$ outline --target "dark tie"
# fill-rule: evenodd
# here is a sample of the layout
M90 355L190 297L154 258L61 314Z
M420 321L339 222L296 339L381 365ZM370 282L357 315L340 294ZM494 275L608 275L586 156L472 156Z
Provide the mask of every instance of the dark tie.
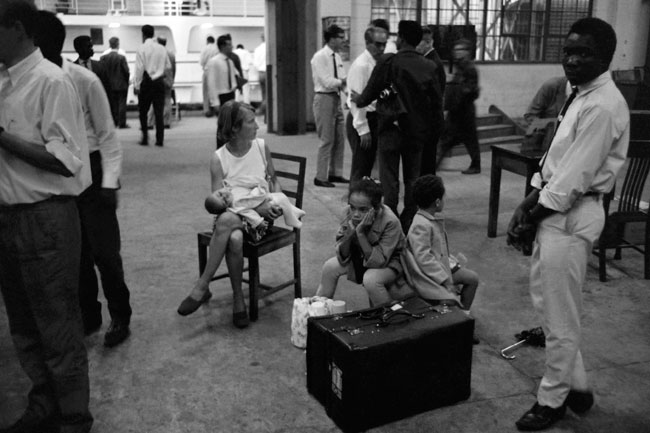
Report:
M337 64L336 60L335 53L332 54L333 59L334 73L334 77L337 78L338 78Z
M556 134L563 119L569 107L574 100L578 93L578 89L576 85L572 87L572 92L565 102L558 117L558 121L556 125L554 135ZM550 149L550 144L548 149L544 154L539 166L539 171L541 175L541 173L549 151ZM542 181L542 185L546 184Z
M232 83L231 72L230 59L226 57L226 61L228 70L228 85L229 93L232 89Z
M558 128L563 119L566 112L573 101L577 95L578 91L577 85L572 87L572 92L565 102L561 111L559 115L558 116L558 120L555 131L556 129L556 132Z

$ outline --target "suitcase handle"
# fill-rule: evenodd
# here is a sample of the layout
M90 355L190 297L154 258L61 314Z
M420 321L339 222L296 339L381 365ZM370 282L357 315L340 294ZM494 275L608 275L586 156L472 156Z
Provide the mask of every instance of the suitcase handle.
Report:
M383 314L380 319L380 322L377 323L377 326L381 327L406 321L410 318L420 319L425 317L425 314L416 314L404 309L394 310L396 311L391 310ZM406 316L405 320L397 321L392 319L398 316Z

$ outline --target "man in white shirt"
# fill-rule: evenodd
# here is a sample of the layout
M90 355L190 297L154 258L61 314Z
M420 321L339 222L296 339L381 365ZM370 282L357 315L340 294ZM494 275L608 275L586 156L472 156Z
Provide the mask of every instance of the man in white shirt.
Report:
M242 44L238 44L236 48L233 53L239 57L241 66L242 72L243 77L247 80L249 79L249 70L252 63L252 55ZM249 102L249 87L247 84L243 84L241 91L241 94L237 96L237 100L243 101L247 103Z
M67 433L85 433L90 431L93 419L89 411L89 386L87 353L84 344L78 294L78 278L81 244L80 224L75 199L90 183L88 148L81 105L69 76L57 66L45 59L35 45L33 36L38 25L38 13L31 0L3 0L0 4L0 117L0 286L15 348L23 369L33 384L28 396L26 412L6 431L27 432L59 431Z
M117 192L122 162L122 149L111 120L108 100L96 75L82 67L62 59L61 52L65 38L65 27L54 13L39 10L40 24L36 34L36 40L44 57L62 68L72 79L81 102L89 148L92 183L79 197L77 201L83 234L82 243L79 294L84 330L87 335L98 330L102 323L101 304L98 300L98 283L95 271L95 265L100 272L103 290L111 317L111 324L105 335L105 347L112 347L124 341L129 335L129 324L132 311L129 303L130 293L125 283L120 250L120 232L116 213L117 207Z
M324 32L325 46L314 54L311 60L312 75L315 93L313 103L313 109L317 131L321 143L318 150L316 176L314 180L314 185L322 187L335 187L334 182L343 183L350 183L342 176L345 139L344 122L340 94L346 84L346 77L341 58L338 52L342 47L345 35L344 30L336 25L331 25Z
M206 65L207 71L207 81L211 107L216 111L218 107L235 98L235 92L237 88L237 82L236 78L237 70L233 61L228 57L232 50L232 42L228 35L222 35L217 40L217 46L220 52L211 58Z
M210 103L207 80L207 63L212 57L216 55L219 51L216 45L214 37L210 35L207 38L207 44L201 52L200 55L199 63L202 70L202 80L203 102L203 112L206 117L211 117L213 114Z
M154 28L150 25L143 25L142 29L143 43L138 49L136 55L134 82L134 91L138 95L139 117L142 134L141 145L148 145L147 115L149 108L153 103L156 127L156 146L163 147L164 137L164 122L163 118L164 110L165 86L164 81L166 68L171 68L171 63L166 49L154 39Z
M567 407L579 414L589 411L595 399L589 387L580 348L581 334L582 290L593 243L598 238L604 225L603 194L610 192L626 159L630 131L628 106L612 79L608 69L616 47L616 34L609 24L597 18L585 18L575 22L569 30L563 49L563 68L573 90L560 113L554 138L531 183L535 188L516 209L508 228L508 243L525 250L529 245L521 240L533 236L530 278L530 291L533 305L540 316L546 340L546 368L538 389L536 404L516 422L517 429L529 431L544 430L563 418Z
M257 71L261 94L261 103L257 110L258 115L265 113L266 108L266 46L264 34L261 34L262 43L254 49L252 64Z
M370 176L375 160L377 150L378 126L374 102L366 107L360 109L348 96L348 104L350 108L346 121L347 136L352 150L352 161L350 178L351 182L358 180L365 176ZM364 34L366 49L362 54L357 57L350 67L347 78L349 92L354 91L361 94L369 79L376 64L376 60L383 54L387 39L387 33L383 28L369 27Z

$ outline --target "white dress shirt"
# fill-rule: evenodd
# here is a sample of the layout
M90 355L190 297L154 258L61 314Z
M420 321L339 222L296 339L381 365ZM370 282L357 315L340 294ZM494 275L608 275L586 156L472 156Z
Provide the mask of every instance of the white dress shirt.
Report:
M136 53L135 71L134 78L134 89L140 89L143 77L143 74L146 70L152 81L164 76L165 68L171 68L171 63L165 47L156 42L152 37L146 40L138 49Z
M122 149L116 134L108 99L101 83L96 74L92 73L84 68L70 62L63 61L63 70L67 72L72 79L80 99L84 116L86 132L88 141L89 153L100 151L103 172L102 187L116 189L119 185L118 181L121 173L122 157Z
M200 54L199 62L202 69L204 70L208 69L206 67L208 61L217 54L219 53L218 46L214 43L209 43L203 49Z
M233 62L227 56L222 53L218 53L209 60L207 64L207 78L208 90L211 106L219 106L219 95L233 92L237 86L235 75L237 71ZM230 73L230 81L228 77Z
M6 131L34 144L42 145L72 173L73 177L67 177L38 168L0 148L0 205L8 205L37 202L59 195L78 195L91 184L88 148L81 105L70 77L58 66L44 59L39 49L35 49L30 55L9 69L0 65L0 124Z
M121 48L113 49L114 48L109 48L104 51L101 54L100 58L103 56L112 52L115 51L119 54L126 57L126 51Z
M262 42L260 45L255 48L253 55L253 65L258 71L265 72L266 70L266 43Z
M571 208L574 202L587 192L608 193L613 187L618 173L626 159L630 131L629 122L629 110L623 97L612 80L610 72L606 72L584 85L578 85L578 94L569 106L551 143L542 171L542 176L535 174L530 185L541 189L543 179L547 183L540 193L539 203L546 207L563 213Z
M364 52L356 58L350 67L347 79L347 88L349 92L348 99L348 105L353 118L353 125L359 136L361 136L370 132L367 119L366 112L375 112L375 102L363 108L358 108L356 104L351 101L351 90L361 94L366 86L376 64L375 60L368 50L364 50Z
M234 53L239 57L241 65L243 71L246 72L249 70L252 63L252 55L248 50L241 48L243 49L236 49L235 48Z
M315 92L328 93L338 92L342 86L342 79L346 77L341 58L338 53L335 53L327 44L324 47L315 53L311 60L312 75L313 79ZM335 62L337 70L337 78L334 77L334 66Z

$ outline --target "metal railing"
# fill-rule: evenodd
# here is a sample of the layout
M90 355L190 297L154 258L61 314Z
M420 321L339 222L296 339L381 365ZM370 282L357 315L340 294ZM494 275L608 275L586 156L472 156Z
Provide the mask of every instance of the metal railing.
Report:
M37 5L42 9L72 15L110 15L145 16L225 16L248 17L259 17L264 16L265 7L264 0L37 0Z

